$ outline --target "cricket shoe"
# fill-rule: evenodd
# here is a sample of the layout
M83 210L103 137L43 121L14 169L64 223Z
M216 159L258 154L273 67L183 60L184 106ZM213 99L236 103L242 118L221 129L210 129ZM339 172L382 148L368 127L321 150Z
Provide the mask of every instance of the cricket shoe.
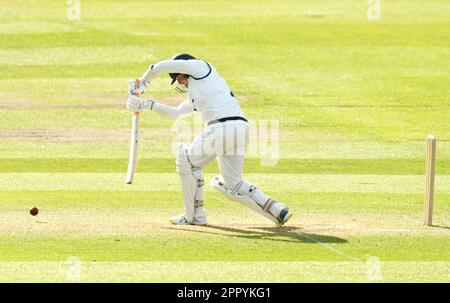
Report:
M280 212L279 219L278 218L279 222L277 225L279 227L281 227L283 225L292 217L293 213L289 212L287 207Z
M191 222L188 221L186 217L186 215L177 215L179 216L175 216L171 217L169 221L173 224L180 225L206 225L207 223L206 218L201 220L196 218Z

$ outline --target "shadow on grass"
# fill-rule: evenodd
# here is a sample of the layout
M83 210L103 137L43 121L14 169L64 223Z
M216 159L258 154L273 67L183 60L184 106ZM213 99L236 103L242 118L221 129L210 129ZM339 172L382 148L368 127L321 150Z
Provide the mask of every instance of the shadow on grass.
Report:
M210 225L204 226L195 226L196 229L187 229L180 227L167 228L167 229L198 233L211 234L230 237L234 237L255 240L265 240L286 242L305 243L317 244L324 243L347 243L347 240L334 236L314 234L302 232L300 228L288 226L284 227L254 227L247 229L241 229L222 226ZM194 227L191 224L190 227Z
M450 229L450 226L440 225L433 225L430 227L434 228L445 229Z

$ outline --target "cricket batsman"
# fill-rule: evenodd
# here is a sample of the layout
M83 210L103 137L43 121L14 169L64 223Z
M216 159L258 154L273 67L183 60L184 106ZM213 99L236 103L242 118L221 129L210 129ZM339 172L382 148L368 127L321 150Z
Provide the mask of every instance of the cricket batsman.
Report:
M135 112L143 112L151 110L174 119L196 112L200 113L205 126L203 132L197 136L189 146L181 144L179 150L176 161L176 169L180 176L182 189L182 198L185 214L169 218L171 223L178 224L207 225L207 218L203 205L204 187L204 177L201 169L216 158L220 174L212 179L211 186L230 199L241 203L274 222L277 226L281 226L287 222L292 215L287 206L269 197L257 187L242 178L244 163L245 148L248 142L249 128L248 122L244 115L236 98L225 81L211 64L205 61L199 60L188 54L177 54L170 60L164 60L151 65L140 79L129 81L129 91L127 103L128 110ZM177 82L176 91L181 92L187 92L187 99L176 107L168 106L136 96L143 93L152 80L164 73L169 73L172 85Z

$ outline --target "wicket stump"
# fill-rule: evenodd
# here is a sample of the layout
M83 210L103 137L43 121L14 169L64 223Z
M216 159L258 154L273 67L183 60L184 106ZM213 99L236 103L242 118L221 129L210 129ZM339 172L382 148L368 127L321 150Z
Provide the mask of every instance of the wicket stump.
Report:
M429 135L426 140L426 146L427 144L426 153L426 161L425 170L426 178L425 201L425 224L431 227L432 223L433 202L434 194L435 172L436 146L436 139L433 135Z

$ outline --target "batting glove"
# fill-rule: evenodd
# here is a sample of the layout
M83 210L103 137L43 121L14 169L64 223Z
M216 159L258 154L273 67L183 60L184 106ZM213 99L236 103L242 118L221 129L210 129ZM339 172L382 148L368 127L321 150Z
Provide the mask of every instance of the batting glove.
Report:
M133 112L138 112L142 113L148 110L152 109L155 102L151 100L148 100L140 98L130 93L128 96L127 105L127 109Z
M129 80L128 85L128 89L130 93L134 95L135 93L143 94L149 83L148 81L142 78L139 79Z

